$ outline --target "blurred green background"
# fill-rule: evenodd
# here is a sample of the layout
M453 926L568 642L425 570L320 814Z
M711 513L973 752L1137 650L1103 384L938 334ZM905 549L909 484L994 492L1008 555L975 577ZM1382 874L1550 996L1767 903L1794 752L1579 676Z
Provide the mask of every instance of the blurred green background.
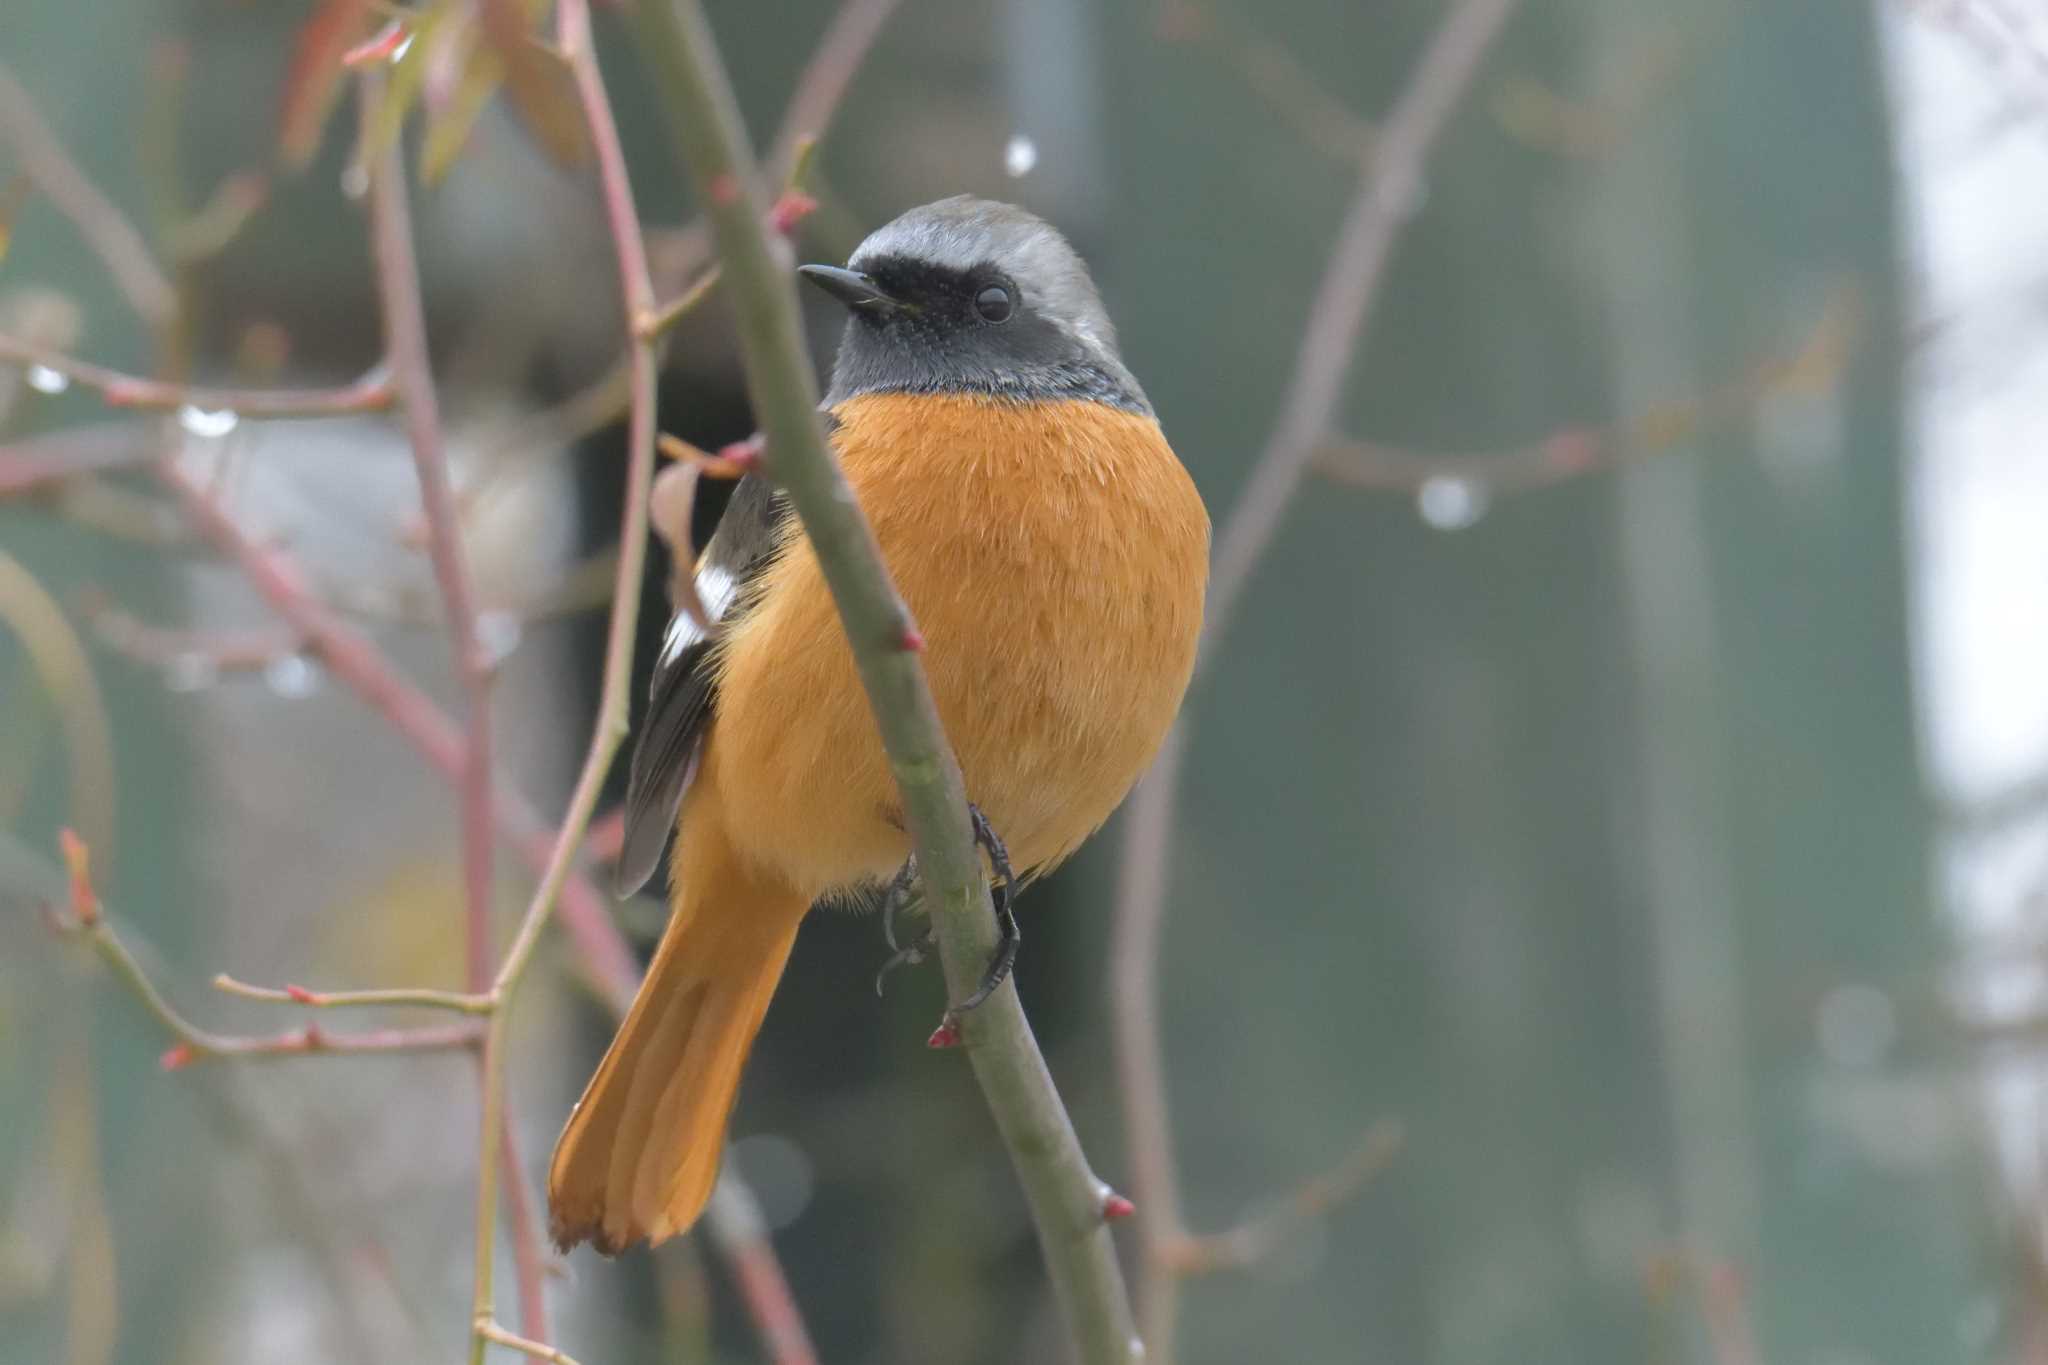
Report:
M2026 679L2048 572L2018 523L2005 599L1959 594L1941 556L1976 541L1943 498L1943 386L2024 387L2048 265L2024 238L2047 166L2038 34L2003 6L1723 0L1561 0L1521 6L1439 141L1348 384L1339 433L1377 447L1303 490L1190 702L1161 983L1169 1084L1185 1214L1203 1232L1266 1212L1391 1122L1406 1140L1362 1188L1256 1261L1185 1285L1178 1359L1426 1365L1907 1365L2043 1359L2039 1118L2028 1038L2041 1011L2039 802L2040 724L1973 769L1946 743L1985 668ZM475 1088L459 1058L275 1060L162 1072L163 1035L85 950L44 931L59 826L87 827L100 888L174 1001L204 1023L253 1032L296 1022L205 989L216 971L270 983L453 985L462 970L453 802L416 756L293 644L145 481L117 474L0 498L0 541L78 632L111 729L111 771L77 776L62 724L86 692L47 696L14 629L0 635L0 1362L159 1363L453 1359L466 1335ZM1447 7L1436 0L902 0L823 135L800 258L834 260L902 208L961 190L1017 200L1061 225L1093 265L1132 367L1222 523L1272 423L1322 265L1384 115ZM732 1133L824 1362L1054 1362L1064 1349L1015 1180L964 1063L920 1046L940 999L930 970L869 990L884 948L873 921L822 915L806 926L749 1070ZM303 174L279 166L276 109L306 4L276 0L5 0L0 57L71 154L175 267L193 372L206 379L346 383L380 350L360 202L344 194L348 108ZM621 432L548 443L539 416L601 375L617 351L617 283L588 171L557 167L495 107L444 181L414 196L436 359L464 480L490 475L470 545L507 656L498 696L509 772L547 810L559 809L594 711L602 595L585 587L616 534ZM304 557L319 587L451 702L403 438L383 419L348 418L178 435L248 521ZM1097 1170L1127 1181L1106 967L1120 826L1025 900L1024 998ZM551 1286L558 1344L584 1362L763 1360L726 1266L695 1238L652 1257L569 1257ZM100 264L0 139L0 330L143 373L156 352ZM514 1027L513 1100L531 1183L610 1025L552 940ZM690 196L627 25L600 9L599 44L658 261L687 258ZM835 3L709 4L755 136L766 143ZM750 432L726 313L716 300L678 333L662 382L663 426L708 447ZM2045 514L2039 419L1987 401L1974 408L1979 503ZM38 394L0 368L0 466L51 433L107 418L90 393ZM261 177L261 205L215 242L191 226L230 176ZM254 641L246 669L130 633L130 622ZM1972 221L2014 224L1962 242L1981 287L1949 286L1948 192ZM1956 167L2012 140L1998 199ZM662 911L637 902L619 913L645 945ZM2048 695L2007 688L2004 714L2048 712ZM500 880L509 917L529 886L509 861ZM836 321L811 315L821 365Z

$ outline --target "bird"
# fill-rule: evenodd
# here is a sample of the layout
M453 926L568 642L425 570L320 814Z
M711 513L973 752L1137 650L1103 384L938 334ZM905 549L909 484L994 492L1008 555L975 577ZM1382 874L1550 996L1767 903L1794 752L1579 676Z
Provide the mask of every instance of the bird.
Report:
M923 641L923 663L1006 914L1011 867L1026 880L1057 865L1106 822L1161 747L1190 682L1202 620L1210 527L1203 501L1129 368L1085 263L1056 228L1016 205L961 195L913 208L866 236L843 267L807 264L798 271L848 311L822 410L831 448ZM631 763L615 885L628 895L651 878L671 837L670 916L633 1003L558 1140L547 1176L551 1235L564 1251L588 1241L606 1256L682 1233L700 1216L715 1182L743 1066L806 913L814 904L901 884L914 870L899 794L817 558L783 494L758 470L741 479L696 564L694 583L706 620L678 611L664 636Z

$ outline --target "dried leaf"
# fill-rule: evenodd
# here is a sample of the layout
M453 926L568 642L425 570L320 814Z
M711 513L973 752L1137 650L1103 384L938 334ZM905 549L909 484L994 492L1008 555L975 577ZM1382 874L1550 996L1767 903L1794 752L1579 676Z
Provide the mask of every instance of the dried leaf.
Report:
M302 169L318 150L322 132L339 93L345 70L341 58L364 36L375 14L371 0L322 0L313 14L299 26L284 83L280 121L280 152L289 166Z
M466 21L465 7L460 0L444 0L418 13L412 25L412 40L390 67L381 98L369 118L356 154L356 164L367 167L389 151L402 131L406 117L420 99L428 70L441 43L459 36Z
M480 0L481 24L487 40L500 61L504 82L514 114L552 160L563 165L578 165L588 153L584 123L568 67L531 41L535 21L546 12L546 5L518 0Z

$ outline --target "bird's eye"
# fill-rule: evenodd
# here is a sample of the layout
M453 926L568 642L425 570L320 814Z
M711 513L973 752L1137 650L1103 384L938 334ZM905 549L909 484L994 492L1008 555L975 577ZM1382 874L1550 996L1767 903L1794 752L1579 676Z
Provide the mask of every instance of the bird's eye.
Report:
M1013 299L1010 291L1002 286L992 285L981 290L975 297L974 303L977 311L984 320L993 323L999 323L1009 319L1013 310Z

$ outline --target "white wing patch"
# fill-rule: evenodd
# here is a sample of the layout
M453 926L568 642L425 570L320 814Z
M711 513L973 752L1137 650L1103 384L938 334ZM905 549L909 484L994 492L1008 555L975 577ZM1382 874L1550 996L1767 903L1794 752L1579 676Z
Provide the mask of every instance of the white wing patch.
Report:
M709 617L715 622L720 621L732 602L737 586L735 578L721 567L706 565L696 575L695 584L698 595ZM666 634L660 660L663 665L674 663L684 651L705 638L704 632L687 613L679 613L672 619Z

